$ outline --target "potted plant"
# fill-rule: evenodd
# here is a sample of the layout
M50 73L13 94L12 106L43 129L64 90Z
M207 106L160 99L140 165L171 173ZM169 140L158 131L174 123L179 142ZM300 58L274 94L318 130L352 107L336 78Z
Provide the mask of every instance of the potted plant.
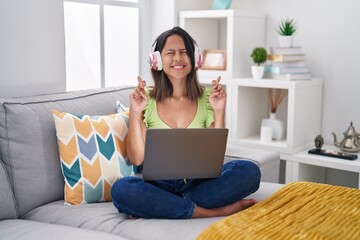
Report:
M279 41L280 47L292 47L293 35L296 31L296 27L294 19L286 18L287 19L282 19L279 24L277 31L279 35Z
M264 66L261 66L261 64L265 62L267 59L267 52L265 48L261 47L257 47L253 49L251 56L253 60L254 63L258 65L252 66L252 75L254 79L260 79L263 77L264 71Z

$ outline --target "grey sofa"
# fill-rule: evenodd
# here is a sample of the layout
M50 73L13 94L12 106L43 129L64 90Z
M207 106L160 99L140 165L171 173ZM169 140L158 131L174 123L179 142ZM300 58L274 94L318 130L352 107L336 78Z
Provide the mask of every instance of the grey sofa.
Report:
M110 114L116 112L116 100L128 105L128 96L132 89L131 87L120 87L103 89L44 95L10 99L0 99L0 239L67 239L71 238L80 239L183 239L193 239L208 226L221 218L192 219L188 220L169 220L141 219L129 220L125 214L119 214L111 202L96 203L71 206L64 204L64 182L61 172L54 120L51 113L52 109L80 114ZM279 184L262 182L260 188L253 196L259 201L265 198L282 186ZM277 153L259 151L250 157L257 162L257 156L261 159L265 156L270 157L275 164L275 168L278 168L279 157ZM265 177L266 164L260 161L262 173Z

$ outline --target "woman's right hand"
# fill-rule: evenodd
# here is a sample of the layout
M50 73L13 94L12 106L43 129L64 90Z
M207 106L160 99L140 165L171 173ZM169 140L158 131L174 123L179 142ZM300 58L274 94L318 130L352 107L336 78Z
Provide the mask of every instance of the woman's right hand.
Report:
M130 95L130 109L135 112L142 112L146 106L148 102L148 99L146 93L145 94L146 81L144 80L139 76L137 77L138 81L138 84L134 90Z
M130 107L129 124L129 128L126 143L126 148L130 163L134 165L138 166L142 164L144 158L144 154L145 136L146 128L145 124L143 120L143 112L148 102L148 98L145 92L146 83L139 75L138 80L138 84L135 88L133 92L129 95L130 99Z

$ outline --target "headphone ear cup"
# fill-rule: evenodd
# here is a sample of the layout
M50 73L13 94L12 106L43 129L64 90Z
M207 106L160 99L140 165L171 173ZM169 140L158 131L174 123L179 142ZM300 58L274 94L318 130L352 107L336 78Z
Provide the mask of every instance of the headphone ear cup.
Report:
M161 71L162 69L162 64L161 55L159 51L154 51L156 52L152 52L149 57L149 63L151 68L156 71Z
M194 55L195 65L195 70L197 70L201 68L203 64L203 62L202 55L200 51L195 51Z

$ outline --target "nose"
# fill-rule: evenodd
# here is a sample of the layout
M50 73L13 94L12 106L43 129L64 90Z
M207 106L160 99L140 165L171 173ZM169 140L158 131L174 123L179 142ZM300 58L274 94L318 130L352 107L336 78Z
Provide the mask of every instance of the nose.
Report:
M182 59L180 52L175 52L174 59L176 61L181 61Z

